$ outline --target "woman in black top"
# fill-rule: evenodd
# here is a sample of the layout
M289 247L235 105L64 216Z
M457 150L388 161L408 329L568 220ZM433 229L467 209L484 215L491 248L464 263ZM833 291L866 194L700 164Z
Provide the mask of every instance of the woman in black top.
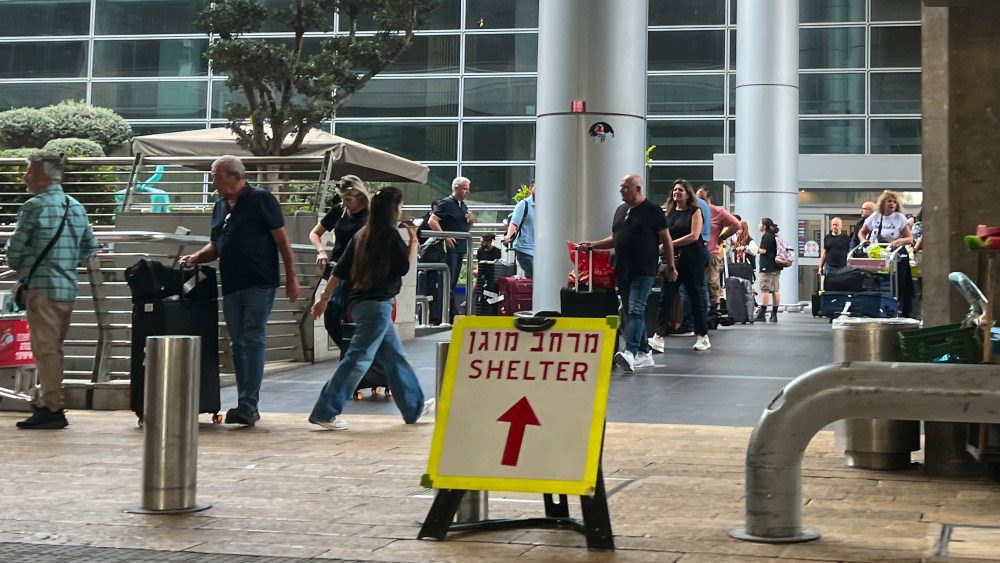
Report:
M777 309L780 302L780 279L781 267L776 264L777 244L776 235L779 230L778 226L769 218L764 217L757 228L762 233L758 251L761 277L760 275L761 306L755 317L755 321L764 321L767 308L772 294L773 294L773 303L769 322L777 322Z
M329 263L339 260L350 241L367 220L370 196L363 182L355 175L345 175L334 186L342 202L341 206L334 206L320 221L309 234L309 239L317 250L316 266L318 272L323 272L323 279L329 279L332 269ZM330 336L344 354L346 350L346 344L341 326L346 323L347 305L346 298L350 290L350 282L345 280L331 296L329 305L324 314L324 325ZM330 231L334 232L334 244L328 253L321 239L324 234Z
M676 180L672 188L669 199L665 206L667 227L672 238L675 254L675 263L678 273L677 280L672 282L665 277L661 289L656 336L652 337L661 340L671 331L673 324L672 314L674 301L679 291L680 284L684 284L688 294L697 338L693 348L700 351L709 349L711 345L708 336L708 331L703 293L699 289L698 276L705 276L706 250L705 241L700 237L704 220L693 188L690 183L684 180Z
M408 247L400 238L396 226L402 214L402 193L396 187L386 187L373 197L370 212L364 227L349 242L335 268L322 297L313 305L312 314L314 320L324 313L330 296L343 279L352 283L348 299L356 328L347 352L331 378L324 387L308 421L330 430L343 430L348 424L338 417L364 375L372 365L387 375L389 387L406 423L412 424L433 408L433 398L426 402L415 372L407 360L392 319L393 303L401 287L401 277L409 271L418 245L415 226L406 225L409 238Z

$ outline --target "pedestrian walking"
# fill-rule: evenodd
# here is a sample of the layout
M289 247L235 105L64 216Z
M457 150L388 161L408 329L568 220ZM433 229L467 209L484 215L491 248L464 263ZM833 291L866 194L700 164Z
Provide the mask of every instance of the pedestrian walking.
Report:
M535 195L536 187L535 180L531 180L529 196L521 200L515 207L503 241L506 246L512 247L515 252L515 259L524 272L524 278L533 279L534 239L535 213Z
M664 351L664 337L669 334L674 322L672 304L678 293L681 285L685 286L690 302L696 340L693 349L700 351L708 350L711 346L704 304L699 286L699 278L705 275L705 254L707 250L702 237L704 222L696 194L690 183L684 180L675 180L666 207L666 224L674 246L677 277L673 280L665 278L661 287L661 297L658 313L656 334L650 338L651 348Z
M28 155L28 168L24 178L28 193L34 194L20 207L14 232L5 247L8 266L17 272L30 331L30 343L41 389L32 406L33 414L15 425L22 429L62 429L68 425L64 409L63 378L64 342L68 332L77 291L78 277L76 267L97 249L98 245L84 207L63 191L64 160L60 155L37 152Z
M356 328L347 351L333 375L323 388L308 421L330 431L347 429L347 422L338 418L364 375L373 365L386 375L395 402L407 424L412 424L433 409L434 399L425 400L416 374L408 361L392 320L393 304L402 284L401 278L408 272L414 259L418 243L415 226L404 223L408 236L408 245L400 237L396 226L402 215L403 202L401 190L388 186L373 196L366 224L350 242L335 267L330 281L321 297L312 307L313 319L323 315L332 294L343 281L351 281L351 290L347 298Z
M581 242L577 245L578 251L588 252L593 249L614 248L616 258L615 269L616 285L625 315L624 323L625 349L617 353L613 362L627 372L655 365L647 338L645 316L647 301L655 280L659 256L663 255L665 279L677 280L673 246L662 209L647 199L644 194L641 175L629 174L620 181L619 189L623 203L615 212L611 236L592 242Z
M238 157L227 155L219 158L211 165L212 184L221 196L213 210L210 242L194 254L181 258L189 267L219 260L223 298L223 309L232 349L238 394L237 407L227 410L225 423L253 426L259 418L259 395L263 376L266 348L266 326L273 306L276 290L280 283L278 256L280 252L285 272L285 295L293 304L301 293L294 258L279 202L271 193L247 183L245 166Z

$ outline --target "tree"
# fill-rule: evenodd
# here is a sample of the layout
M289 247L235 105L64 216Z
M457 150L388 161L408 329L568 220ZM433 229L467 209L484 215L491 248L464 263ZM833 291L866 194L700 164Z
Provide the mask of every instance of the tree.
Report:
M286 156L298 151L306 134L348 101L376 75L397 59L411 43L415 31L423 26L428 15L438 5L438 0L289 0L285 7L266 7L253 0L223 0L215 2L201 13L196 23L198 30L218 36L206 54L216 71L229 74L226 84L231 91L242 93L246 101L229 102L227 109L230 129L234 132L241 147L258 156ZM334 12L339 13L341 22L346 23L347 31L320 41L318 52L307 48L306 32L332 32ZM290 43L273 40L243 38L244 34L260 31L265 26L292 29L294 36ZM361 22L373 22L374 36L358 36ZM285 136L294 136L290 145L282 146ZM251 128L243 129L248 121Z

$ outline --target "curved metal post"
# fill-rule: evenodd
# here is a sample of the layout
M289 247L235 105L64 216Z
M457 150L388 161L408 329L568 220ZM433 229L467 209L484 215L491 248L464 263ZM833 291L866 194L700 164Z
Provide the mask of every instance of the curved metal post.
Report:
M818 533L802 528L801 464L804 451L814 435L829 423L846 418L875 418L959 422L1000 423L1000 365L975 365L874 362L846 362L819 367L802 375L787 385L766 408L750 439L746 464L746 526L732 531L730 535L739 540L772 543L793 543L818 539Z

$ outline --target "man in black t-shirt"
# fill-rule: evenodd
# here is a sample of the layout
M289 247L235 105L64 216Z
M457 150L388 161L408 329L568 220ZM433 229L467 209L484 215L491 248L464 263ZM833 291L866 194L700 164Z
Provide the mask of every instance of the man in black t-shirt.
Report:
M578 248L585 252L594 249L614 248L616 284L626 315L623 325L627 348L615 355L614 363L629 373L640 367L648 367L654 364L646 333L645 310L649 294L653 286L661 254L666 260L666 276L672 281L677 279L672 241L666 226L666 219L662 208L647 200L643 192L642 177L637 174L628 174L620 183L620 192L623 203L615 212L612 228L612 235L598 241L578 243Z
M850 249L851 237L842 231L842 219L838 217L834 217L830 224L831 230L824 238L824 249L821 255L819 265L819 269L822 275L826 276L831 274L846 267L848 255Z
M856 224L850 239L850 248L854 248L860 245L859 235L861 227L862 227L868 218L875 210L875 203L871 201L865 201L861 207L861 217Z
M453 180L451 195L440 200L436 209L429 217L428 224L431 229L439 231L462 232L469 232L473 224L473 215L465 202L470 192L470 179L463 177L458 177ZM468 249L467 241L463 239L445 238L446 249L445 260L451 275L450 285L451 293L450 297L452 305L451 310L453 314L457 313L458 305L454 292Z
M259 418L258 405L265 358L266 326L280 281L277 256L280 252L286 275L285 293L290 302L295 303L300 292L292 249L284 224L283 214L275 197L267 191L247 184L244 164L236 157L227 155L219 158L212 164L212 182L221 197L216 203L213 212L210 243L195 253L181 259L190 266L219 259L225 320L231 340L238 392L238 406L227 412L225 423L253 426Z

